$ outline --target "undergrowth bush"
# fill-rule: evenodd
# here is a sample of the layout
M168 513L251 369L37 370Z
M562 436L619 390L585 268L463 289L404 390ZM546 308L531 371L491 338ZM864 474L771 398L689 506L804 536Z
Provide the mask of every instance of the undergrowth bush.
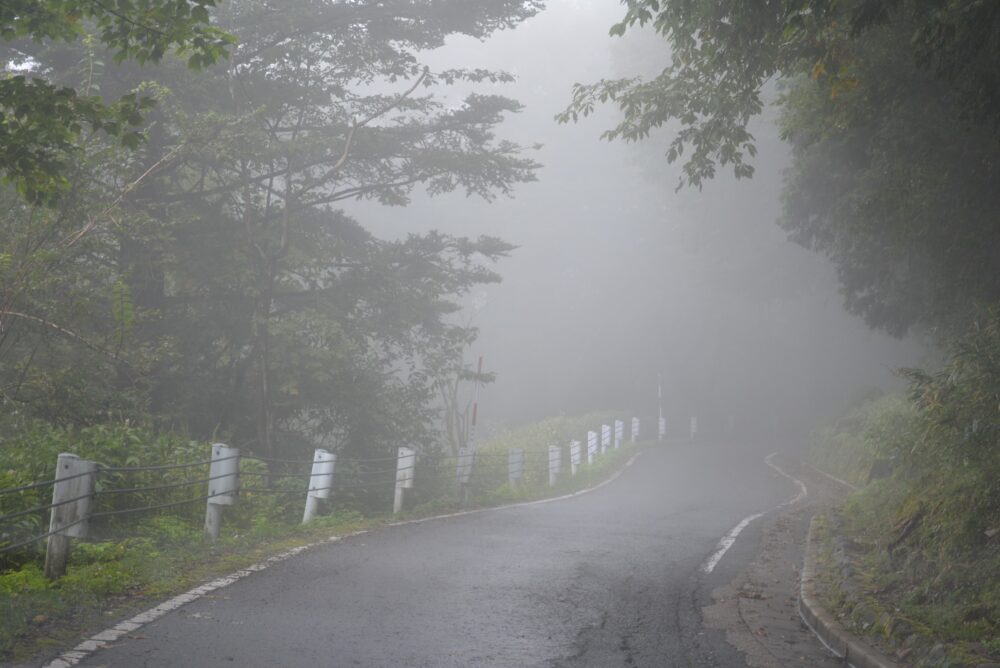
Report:
M857 564L866 589L857 595L906 622L906 627L935 641L954 642L956 655L982 656L982 648L1000 649L1000 512L1000 318L995 310L984 311L967 334L953 341L946 366L936 374L910 368L900 373L912 382L908 397L884 396L855 409L816 435L811 455L817 465L859 484L867 483L866 471L876 458L894 457L893 476L872 482L848 499L841 512L843 531L862 555Z

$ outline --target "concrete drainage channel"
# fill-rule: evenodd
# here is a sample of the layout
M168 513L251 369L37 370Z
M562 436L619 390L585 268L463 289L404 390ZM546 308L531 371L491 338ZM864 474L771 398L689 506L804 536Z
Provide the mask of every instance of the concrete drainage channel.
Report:
M799 612L804 622L826 646L831 652L854 668L901 668L898 663L880 651L852 635L819 604L814 587L818 554L818 543L815 538L814 529L817 520L815 516L810 523L801 578L801 587L799 601Z

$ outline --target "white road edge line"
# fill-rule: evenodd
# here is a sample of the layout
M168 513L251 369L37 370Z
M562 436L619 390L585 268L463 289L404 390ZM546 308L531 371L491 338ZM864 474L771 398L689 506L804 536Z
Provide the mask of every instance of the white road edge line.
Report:
M802 462L805 466L833 481L854 491L858 491L860 488L853 484L830 474L807 462Z
M765 464L781 475L793 481L800 490L796 496L768 510L746 517L728 532L720 540L716 549L702 565L699 570L707 574L711 574L719 562L732 546L742 531L753 521L771 512L797 503L808 496L808 490L802 481L789 474L771 461L779 453L773 452L764 458Z
M117 641L170 612L254 573L261 571L317 546L368 533L367 529L339 536L332 536L325 540L296 547L272 556L262 561L196 587L102 631L84 640L68 651L63 652L56 658L45 664L42 668L69 668L76 665L93 653ZM539 500L471 510L391 523L382 526L394 527L524 506L538 505L571 498L595 491L613 482L629 468L644 451L639 450L621 468L606 480L594 486L565 495Z

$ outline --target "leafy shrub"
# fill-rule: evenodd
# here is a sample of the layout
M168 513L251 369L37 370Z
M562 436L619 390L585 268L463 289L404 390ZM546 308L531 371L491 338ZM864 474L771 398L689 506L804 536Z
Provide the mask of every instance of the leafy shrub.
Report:
M859 485L866 484L872 466L876 459L884 458L905 459L921 438L921 424L916 407L904 396L893 394L880 396L853 408L829 425L815 430L811 437L810 457L817 466L826 471Z

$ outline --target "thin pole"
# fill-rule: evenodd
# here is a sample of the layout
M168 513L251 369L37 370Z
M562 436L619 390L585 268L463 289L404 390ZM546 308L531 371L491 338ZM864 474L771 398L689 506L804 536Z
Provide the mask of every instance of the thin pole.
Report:
M471 449L474 448L478 408L478 398L480 383L480 378L482 373L483 357L479 355L478 360L477 373L474 388L473 407L467 447Z
M662 386L661 375L658 371L657 375L658 395L658 418L661 423L663 418L662 397Z

